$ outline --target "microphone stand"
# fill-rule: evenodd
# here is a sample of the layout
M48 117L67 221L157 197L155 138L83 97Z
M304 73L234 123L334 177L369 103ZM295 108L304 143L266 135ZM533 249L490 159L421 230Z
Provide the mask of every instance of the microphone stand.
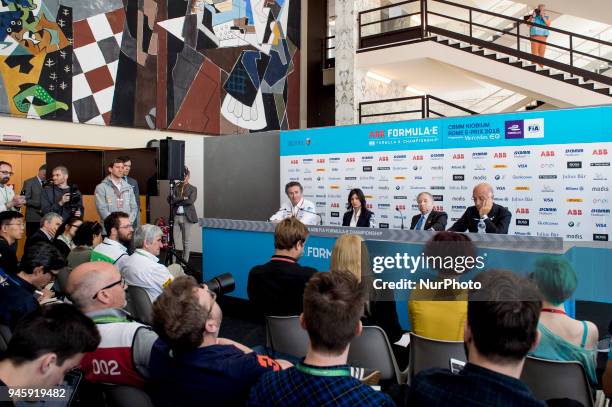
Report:
M167 254L166 257L166 266L168 266L168 259L174 257L185 269L186 274L190 275L196 278L197 281L201 281L201 273L196 270L191 266L180 256L178 254L175 249L168 246L166 249Z
M397 210L400 214L401 224L401 230L404 230L404 217L401 210L396 205L396 212Z

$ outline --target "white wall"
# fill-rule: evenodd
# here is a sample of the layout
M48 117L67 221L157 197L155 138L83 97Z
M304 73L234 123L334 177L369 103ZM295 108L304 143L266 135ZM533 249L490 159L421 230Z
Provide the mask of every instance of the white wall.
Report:
M206 136L175 132L165 132L149 130L115 127L109 127L42 120L13 118L0 115L0 135L18 135L22 137L22 141L25 147L29 143L36 143L124 148L144 148L149 140L170 137L179 140L185 140L185 165L190 168L191 176L190 182L198 188L198 198L195 204L199 217L203 216L204 210L204 196L203 173L204 169L203 156L204 140ZM200 228L193 228L191 239L192 251L201 252L201 233ZM181 243L177 239L177 247L181 249Z

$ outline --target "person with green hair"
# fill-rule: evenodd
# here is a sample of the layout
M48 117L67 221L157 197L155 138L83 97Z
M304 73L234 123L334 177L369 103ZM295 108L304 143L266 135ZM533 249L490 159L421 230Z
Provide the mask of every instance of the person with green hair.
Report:
M563 303L572 296L576 289L578 282L577 275L568 261L560 256L547 255L536 260L534 271L531 275L543 297L543 303L538 328L541 334L541 340L537 347L530 355L544 359L564 361L578 361L583 365L592 388L597 384L596 371L596 349L598 337L598 329L594 323L587 321L578 321L567 315Z

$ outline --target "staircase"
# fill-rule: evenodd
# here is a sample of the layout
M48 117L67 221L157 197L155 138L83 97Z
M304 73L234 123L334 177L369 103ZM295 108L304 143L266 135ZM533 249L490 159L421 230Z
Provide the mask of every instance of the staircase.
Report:
M464 51L474 55L493 60L521 69L532 72L573 85L601 94L612 97L612 88L597 82L576 77L564 72L548 68L540 68L539 66L528 61L522 60L516 57L507 55L503 53L489 50L468 43L455 40L439 35L435 35L428 38L437 42L437 43Z
M514 68L554 80L548 81L549 87L556 81L580 88L576 95L569 97L562 96L568 87L564 85L557 89L556 100L571 104L568 100L574 98L578 105L588 105L588 99L593 99L593 104L610 104L607 98L612 97L612 77L605 72L612 66L612 55L601 54L599 50L612 48L612 42L553 27L544 27L561 40L548 43L548 50L561 53L563 57L554 59L532 55L528 50L530 41L529 28L539 24L511 15L506 15L474 7L452 0L403 0L386 6L360 11L358 17L359 37L357 54L368 52L388 60L377 51L391 47L399 47L432 41L445 47L449 47L507 65L499 68L502 72L519 74ZM401 7L402 15L384 19L384 9ZM526 78L525 89L532 90L537 88L537 75L530 80ZM584 60L591 60L589 64L583 65ZM372 32L371 26L377 28L377 32ZM542 64L546 68L541 68L535 63ZM485 63L494 70L493 64ZM601 66L593 68L592 63ZM368 28L365 33L361 29Z

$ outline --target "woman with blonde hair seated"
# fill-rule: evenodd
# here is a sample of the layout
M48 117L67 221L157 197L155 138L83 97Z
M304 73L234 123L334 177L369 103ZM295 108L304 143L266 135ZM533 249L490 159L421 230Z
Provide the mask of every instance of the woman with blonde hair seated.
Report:
M417 335L433 339L451 341L463 341L464 326L467 318L467 290L442 289L436 290L417 289L411 292L408 309L411 326L411 331ZM461 258L476 257L476 249L469 237L465 234L452 232L438 232L425 244L424 253L425 257L433 257L452 258L455 265L464 264L454 260ZM447 279L457 279L470 270L466 268L457 266L453 268L440 267L436 270L437 274L435 281L443 281Z
M594 323L587 321L578 321L566 314L563 303L572 296L577 286L577 275L568 261L559 256L544 256L536 261L535 270L531 275L543 297L542 306L538 328L541 338L538 346L530 355L545 359L564 361L578 361L583 365L593 389L597 383L596 372L596 349L598 338L598 330Z
M338 271L348 271L357 277L366 292L366 302L364 308L364 314L361 320L364 326L379 326L386 334L391 344L397 342L402 336L404 332L399 323L396 306L392 291L384 294L389 294L384 298L371 290L371 285L366 280L371 274L369 255L361 237L353 234L345 234L337 239L332 251L331 262L331 272ZM400 368L405 367L408 362L406 348L392 345L395 356Z

